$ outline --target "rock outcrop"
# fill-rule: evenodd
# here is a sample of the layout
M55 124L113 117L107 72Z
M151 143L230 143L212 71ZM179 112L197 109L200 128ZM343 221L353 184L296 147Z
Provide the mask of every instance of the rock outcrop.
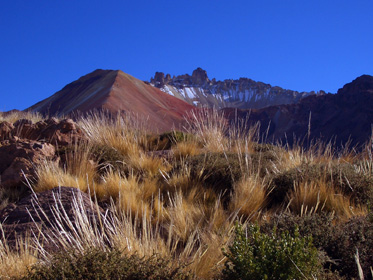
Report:
M15 188L19 189L23 187L27 179L34 180L35 172L35 166L44 160L52 159L53 160L58 160L56 153L56 149L76 143L85 139L84 134L73 120L67 119L59 121L54 118L52 118L35 123L27 119L20 119L14 123L0 122L0 188L6 188L8 189Z
M55 155L55 148L52 144L26 139L20 139L16 137L10 140L1 141L0 152L0 175L1 177L0 188L11 188L20 187L24 183L26 179L31 179L35 174L35 165L46 159L52 159Z
M84 136L81 130L72 119L66 119L59 121L55 118L51 118L35 123L35 125L32 121L25 119L21 119L14 123L14 128L11 134L20 138L43 141L47 141L55 145L62 146L66 146L72 143L82 140Z

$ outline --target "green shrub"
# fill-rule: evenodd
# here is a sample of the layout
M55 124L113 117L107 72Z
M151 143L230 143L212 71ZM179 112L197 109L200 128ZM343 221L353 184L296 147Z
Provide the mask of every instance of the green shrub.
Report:
M98 279L102 280L117 279L129 279L133 280L138 279L187 279L190 277L181 271L181 267L171 268L170 263L163 259L158 258L155 256L148 258L141 258L135 255L127 256L123 255L119 250L115 249L108 251L104 251L97 249L92 249L83 254L74 252L65 252L54 255L49 263L45 264L39 264L34 266L23 279L39 280L56 279Z
M316 213L312 215L298 216L289 213L289 214L282 213L271 218L270 222L264 224L261 228L263 231L269 234L274 226L276 227L278 233L287 232L293 232L298 229L300 236L311 236L314 246L318 249L323 250L328 247L335 233L333 224L334 220L333 216L327 213Z
M128 169L124 163L125 161L125 157L116 151L115 149L108 146L102 145L97 145L93 147L92 152L92 158L98 163L99 169L98 167L98 172L100 175L104 175L108 170L108 169L112 169L115 171L127 173L129 172Z
M351 164L340 164L334 168L332 174L332 179L339 188L345 193L351 196L354 202L360 204L368 204L369 202L373 202L373 178L366 175L357 173L353 165Z
M229 252L223 252L227 259L223 273L223 279L271 279L275 280L290 279L299 279L307 277L311 278L320 273L321 267L318 261L318 254L317 249L313 246L311 237L300 237L299 233L296 229L293 236L287 232L277 234L275 227L270 234L261 233L260 229L258 225L253 225L249 226L246 233L242 226L236 225L236 235L233 243L229 248Z

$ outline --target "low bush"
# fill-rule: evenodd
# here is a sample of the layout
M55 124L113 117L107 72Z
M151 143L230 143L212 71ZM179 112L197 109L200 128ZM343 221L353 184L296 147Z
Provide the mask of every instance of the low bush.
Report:
M358 278L358 274L357 265L354 256L358 249L360 262L365 275L371 275L370 268L373 263L373 221L369 220L369 217L355 217L346 222L339 221L330 214L321 213L319 214L307 215L302 217L289 214L283 214L273 217L270 222L262 226L263 231L269 233L274 225L279 233L286 232L292 232L295 228L299 228L299 234L302 236L312 235L313 243L318 249L326 254L324 265L325 269L330 269L329 278L332 272L338 278L339 274L347 279Z
M358 278L358 268L355 259L356 252L358 251L360 264L363 270L365 276L371 276L371 269L373 265L373 222L367 217L354 217L346 223L333 228L334 233L333 238L330 244L326 249L327 252L330 258L337 260L333 268L339 271L343 275L350 279L354 278Z
M274 226L276 227L278 233L287 232L294 232L297 227L301 236L312 236L314 246L320 250L323 250L328 247L333 237L334 233L333 225L336 219L331 215L327 213L314 214L312 215L299 216L291 214L282 213L273 217L268 223L262 225L262 230L269 234Z
M183 272L181 267L172 268L167 260L161 259L156 256L148 258L141 258L136 255L127 256L115 248L108 251L104 251L97 249L91 249L82 254L73 251L69 252L62 252L54 255L48 263L35 264L22 279L38 280L42 280L52 279L56 280L61 279L99 279L103 280L122 279L129 279L133 280L138 279L189 279L189 275Z
M295 230L293 236L289 232L285 232L278 234L274 228L270 234L262 233L258 225L252 225L248 227L246 233L242 226L238 225L236 227L235 238L228 252L224 253L227 258L227 262L225 264L225 268L222 273L223 279L274 279L272 280L311 278L319 274L321 270L321 266L318 260L318 254L317 249L313 246L311 237L300 237L299 232Z

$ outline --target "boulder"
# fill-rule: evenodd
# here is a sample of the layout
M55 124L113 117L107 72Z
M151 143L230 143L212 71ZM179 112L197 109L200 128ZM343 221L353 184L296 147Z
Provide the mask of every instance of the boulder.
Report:
M93 204L89 196L78 189L69 187L57 187L53 189L39 193L34 193L22 199L16 204L10 204L0 212L0 221L4 232L4 236L11 248L15 246L18 238L24 238L29 237L38 238L41 243L43 243L43 248L49 251L58 249L59 245L59 240L55 237L60 235L63 231L65 235L70 234L77 229L78 217L77 213L85 216L90 223L98 223L99 217L103 212L101 208Z

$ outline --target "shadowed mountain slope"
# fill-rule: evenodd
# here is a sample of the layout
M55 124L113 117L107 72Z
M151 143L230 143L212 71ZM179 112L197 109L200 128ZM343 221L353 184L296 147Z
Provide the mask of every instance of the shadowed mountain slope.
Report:
M230 118L233 118L236 114L240 117L248 117L250 125L260 120L261 123L262 133L268 129L268 139L278 140L292 144L294 135L299 140L305 139L309 140L314 139L321 139L325 141L335 140L336 144L351 142L351 145L362 144L369 140L372 134L373 112L373 77L368 75L363 75L339 89L337 94L327 94L319 96L310 96L301 100L298 104L274 106L257 110L242 110L226 109L225 111Z
M176 127L183 122L183 116L194 107L185 102L169 95L119 70L96 70L67 85L63 89L46 99L41 101L27 109L47 115L68 115L74 113L86 113L93 110L107 110L112 113L123 112L133 112L141 117L148 118L153 129L162 131L171 129L175 125Z

